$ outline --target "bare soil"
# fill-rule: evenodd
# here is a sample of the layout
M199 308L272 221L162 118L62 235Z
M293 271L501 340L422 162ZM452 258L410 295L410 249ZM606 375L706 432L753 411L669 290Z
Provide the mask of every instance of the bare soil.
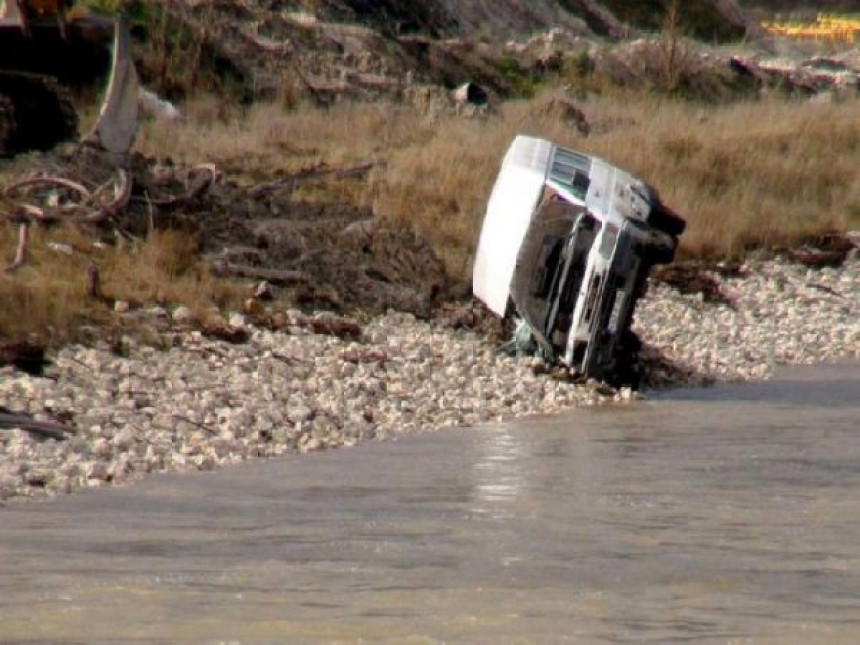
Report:
M260 184L241 185L211 166L189 167L136 155L131 159L132 195L128 205L98 231L109 242L118 229L124 235L141 238L151 229L180 229L198 237L200 254L216 275L268 282L285 291L288 299L301 308L330 310L346 313L377 314L393 309L428 317L444 295L453 293L453 284L430 246L409 231L387 227L375 219L371 210L340 202L310 201L294 196L295 188L314 182L320 186L347 176L360 180L373 168L369 166L345 169L316 166ZM58 174L95 187L108 181L113 171L106 162L86 150L54 169Z

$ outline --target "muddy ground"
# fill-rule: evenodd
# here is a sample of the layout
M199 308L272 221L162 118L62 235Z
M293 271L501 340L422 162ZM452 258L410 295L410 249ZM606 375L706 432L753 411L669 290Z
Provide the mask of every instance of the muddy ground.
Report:
M127 169L132 185L129 199L108 218L96 224L77 222L91 235L111 244L121 237L140 240L152 229L180 229L198 237L201 258L215 275L271 284L284 299L303 309L374 315L393 309L427 318L442 301L465 293L464 285L455 285L429 245L407 230L389 228L374 217L372 210L340 202L305 199L296 195L297 188L314 186L324 191L328 181L363 181L374 166L368 165L349 168L311 167L258 184L241 185L212 165L189 167L134 154ZM70 157L46 162L33 176L58 177L78 182L95 193L118 174L111 160L83 148ZM61 207L78 198L73 191L57 185L34 186L15 196L19 203L37 204L50 215L53 202Z

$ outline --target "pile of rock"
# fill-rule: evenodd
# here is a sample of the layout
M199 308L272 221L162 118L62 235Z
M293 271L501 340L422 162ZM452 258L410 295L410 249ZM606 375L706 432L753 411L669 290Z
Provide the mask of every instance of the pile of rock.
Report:
M658 285L639 303L634 328L651 347L668 358L673 365L684 368L700 382L743 380L767 377L780 365L823 363L860 357L860 262L855 258L843 266L814 269L784 261L770 261L742 268L738 277L726 278L713 271L711 277L725 298L708 303L701 293L684 295L665 285ZM670 376L650 373L649 380L657 385L666 381Z
M753 78L762 89L776 88L810 96L825 96L830 99L837 98L843 99L856 97L860 91L860 68L848 55L836 55L832 57L815 57L799 62L786 59L767 59L757 60L751 57L733 56L729 59L730 66L736 72Z
M216 468L246 459L348 446L370 438L382 439L411 431L477 424L526 415L635 399L639 394L594 383L576 385L558 377L534 359L506 357L477 333L391 311L363 326L360 340L313 333L313 326L295 324L278 333L249 327L249 342L239 345L210 340L195 331L171 331L164 336L171 348L162 351L125 339L122 348L70 346L58 352L46 378L33 377L5 368L0 373L0 405L44 419L66 419L78 429L67 441L39 440L22 430L0 431L0 498L45 495L136 479L150 472ZM841 267L812 270L778 261L745 267L742 278L729 279L713 274L726 300L713 303L659 284L640 302L636 325L648 355L659 357L648 378L652 383L678 385L763 377L782 363L806 363L860 358L860 262L854 258Z
M384 438L412 430L478 423L519 415L599 403L616 394L611 390L574 387L533 372L530 359L506 358L472 332L452 330L417 320L412 315L390 313L364 327L364 342L346 341L294 327L288 333L253 330L249 342L239 345L209 340L197 332L176 333L171 339L176 346L164 351L127 341L122 357L107 348L66 347L58 353L48 379L7 372L0 381L0 400L10 409L27 411L38 416L70 416L79 433L66 441L39 441L17 430L0 437L0 496L60 492L115 482L162 470L209 469L242 460L349 445L368 438Z

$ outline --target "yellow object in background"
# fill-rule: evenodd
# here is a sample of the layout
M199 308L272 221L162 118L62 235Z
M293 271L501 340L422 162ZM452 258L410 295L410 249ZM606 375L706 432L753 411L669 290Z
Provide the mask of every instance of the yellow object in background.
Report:
M856 41L860 30L860 16L855 16L831 14L819 14L815 23L779 22L765 22L762 26L769 33L773 35L851 43Z

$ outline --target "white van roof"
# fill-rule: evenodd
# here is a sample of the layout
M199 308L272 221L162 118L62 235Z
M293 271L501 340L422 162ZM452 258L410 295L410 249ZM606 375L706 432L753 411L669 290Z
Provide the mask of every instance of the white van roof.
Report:
M519 135L509 147L490 197L478 245L473 271L473 293L500 317L505 315L512 280L519 250L536 206L541 197L555 146L550 141Z

